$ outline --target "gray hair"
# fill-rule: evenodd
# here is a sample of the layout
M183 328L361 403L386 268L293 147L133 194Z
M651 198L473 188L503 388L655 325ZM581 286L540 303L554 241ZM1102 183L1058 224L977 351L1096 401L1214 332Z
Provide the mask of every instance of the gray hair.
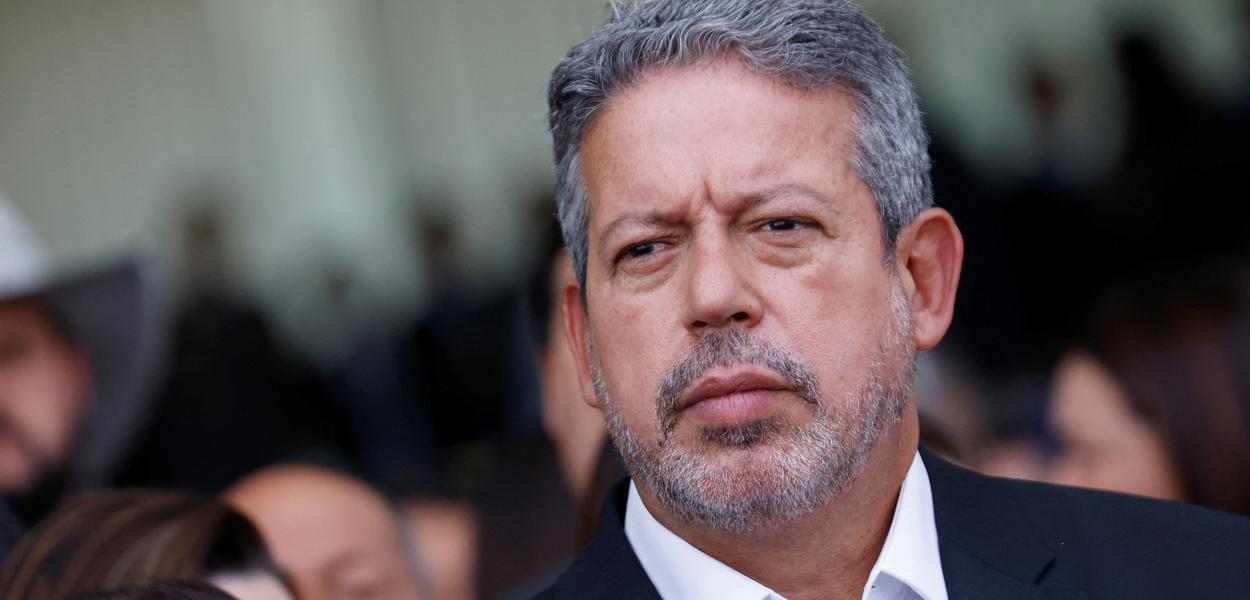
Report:
M852 164L859 178L872 190L877 201L888 254L900 229L933 204L927 137L906 67L897 48L885 38L883 29L850 0L655 0L643 2L611 2L612 17L587 40L573 48L554 70L548 87L549 123L554 145L557 209L563 236L579 282L585 290L587 263L589 205L580 167L580 142L588 123L613 94L637 79L648 68L682 65L734 53L749 69L801 89L816 89L831 85L841 86L856 103L854 122L857 138Z

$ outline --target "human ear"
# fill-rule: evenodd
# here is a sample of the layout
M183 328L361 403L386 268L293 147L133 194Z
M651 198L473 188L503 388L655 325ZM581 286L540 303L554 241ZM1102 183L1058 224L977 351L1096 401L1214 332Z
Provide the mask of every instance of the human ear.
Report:
M917 350L927 350L935 346L945 334L951 322L962 264L964 245L963 238L951 215L943 209L931 208L921 213L898 234L895 250L896 266L909 300L914 338Z
M586 321L588 317L579 286L570 282L563 290L561 309L565 335L572 352L584 401L591 406L599 408L590 371L588 340L586 333Z

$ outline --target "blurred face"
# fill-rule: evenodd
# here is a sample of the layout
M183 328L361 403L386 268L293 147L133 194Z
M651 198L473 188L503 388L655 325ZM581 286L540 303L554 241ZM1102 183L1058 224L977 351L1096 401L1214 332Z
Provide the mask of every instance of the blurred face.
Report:
M339 475L311 468L279 467L250 477L228 494L229 500L257 524L278 565L287 573L297 597L303 600L337 600L414 599L420 597L415 568L403 546L396 519L382 498L361 484Z
M63 462L71 447L74 430L84 406L88 380L86 362L80 351L56 332L45 313L33 302L0 303L0 493L19 493L31 486L44 471Z
M576 365L565 340L559 315L559 297L564 288L576 281L568 256L561 252L553 260L552 289L555 301L547 325L547 344L540 357L543 417L545 430L558 443L568 437L586 433L587 412L591 423L598 422L598 415L582 401L578 385Z
M1050 413L1051 424L1061 441L1061 452L1053 464L1050 478L1057 483L1102 489L1173 500L1183 499L1176 466L1160 433L1133 410L1125 393L1112 376L1096 359L1086 353L1071 353L1062 360L1056 370Z
M838 90L798 91L752 73L733 60L701 66L653 70L615 97L593 121L582 142L581 166L591 201L585 325L593 393L639 486L677 516L729 530L748 530L808 513L856 480L875 441L890 433L906 403L915 350L907 303L894 269L888 265L874 194L855 174L851 162L854 141L852 101ZM565 293L570 335L576 339L579 311Z
M259 572L255 573L235 574L214 577L209 580L212 584L239 600L294 600L291 593L277 576L269 573Z
M544 428L556 448L565 479L574 495L580 497L589 492L605 439L606 434L600 413L583 401L579 384L577 366L564 334L560 316L561 294L565 288L577 282L570 261L563 251L553 260L552 287L552 302L547 325L547 343L539 358L541 372L543 420Z

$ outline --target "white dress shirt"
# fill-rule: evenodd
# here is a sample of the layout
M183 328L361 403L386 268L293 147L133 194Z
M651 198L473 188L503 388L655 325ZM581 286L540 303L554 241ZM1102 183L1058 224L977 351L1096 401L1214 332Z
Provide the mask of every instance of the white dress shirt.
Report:
M642 566L662 598L670 600L786 600L782 596L697 549L665 527L648 511L631 481L625 516L625 533ZM948 600L940 560L930 484L927 472L918 452L904 480L887 538L862 594L862 600Z

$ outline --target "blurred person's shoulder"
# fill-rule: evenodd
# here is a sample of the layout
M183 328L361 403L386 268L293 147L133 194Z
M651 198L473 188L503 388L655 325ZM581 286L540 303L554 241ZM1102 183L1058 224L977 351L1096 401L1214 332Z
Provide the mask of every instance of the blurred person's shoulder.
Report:
M925 461L931 480L943 567L951 597L994 597L976 593L985 583L972 576L984 567L1050 590L1071 591L1074 597L1155 598L1225 598L1230 590L1250 590L1250 518L1192 505L1095 490L985 476L957 466L925 452Z

